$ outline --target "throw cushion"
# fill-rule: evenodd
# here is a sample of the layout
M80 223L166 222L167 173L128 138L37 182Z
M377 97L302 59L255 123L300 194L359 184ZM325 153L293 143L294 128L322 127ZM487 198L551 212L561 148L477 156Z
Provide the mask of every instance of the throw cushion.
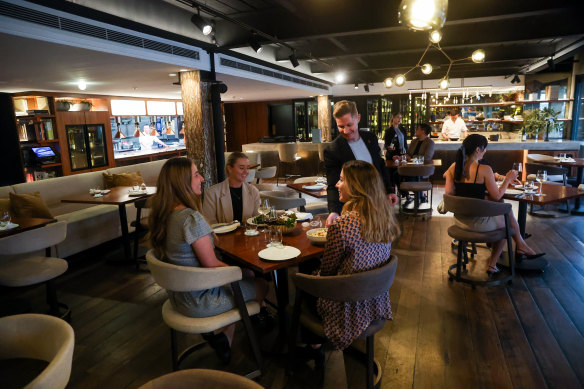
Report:
M118 186L126 186L141 185L144 181L140 173L141 172L127 172L129 173L112 174L112 175L105 173L103 174L104 178L104 183L106 188L110 188Z
M9 193L11 206L14 217L35 218L54 218L41 196L39 192L33 192L35 193L21 194Z

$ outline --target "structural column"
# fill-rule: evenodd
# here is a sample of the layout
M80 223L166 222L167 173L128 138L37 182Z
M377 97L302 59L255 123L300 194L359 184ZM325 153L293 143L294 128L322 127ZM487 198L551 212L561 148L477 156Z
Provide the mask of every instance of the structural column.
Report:
M318 126L322 131L322 140L327 142L331 141L331 110L329 97L326 95L322 96L318 96L317 100L318 104Z
M216 174L216 165L214 145L214 139L212 119L212 111L210 101L210 84L200 82L200 71L191 71L187 72L182 72L180 77L184 119L185 137L185 143L187 151L187 155L194 161L206 181L203 185L206 187L216 183L217 179Z

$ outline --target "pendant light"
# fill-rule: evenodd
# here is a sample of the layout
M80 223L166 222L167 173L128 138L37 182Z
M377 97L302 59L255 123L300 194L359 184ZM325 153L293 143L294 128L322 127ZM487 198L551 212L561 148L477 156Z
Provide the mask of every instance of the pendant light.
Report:
M389 77L384 80L384 84L386 88L391 88L393 85L393 79L390 77Z
M481 63L485 61L485 54L484 50L480 49L476 49L472 54L471 58L473 62L477 63Z
M447 90L450 84L448 77L445 77L440 80L439 85L440 89Z
M436 44L440 42L442 38L442 34L440 30L433 30L432 32L431 30L430 36L429 38L432 43L436 43Z
M433 69L432 65L429 63L427 63L423 65L422 64L421 69L422 73L427 75L431 73Z
M406 78L404 74L399 74L394 78L394 82L396 86L400 87L404 85L406 81Z
M424 31L442 28L445 22L448 5L448 0L402 0L399 7L398 16L399 22L413 30Z

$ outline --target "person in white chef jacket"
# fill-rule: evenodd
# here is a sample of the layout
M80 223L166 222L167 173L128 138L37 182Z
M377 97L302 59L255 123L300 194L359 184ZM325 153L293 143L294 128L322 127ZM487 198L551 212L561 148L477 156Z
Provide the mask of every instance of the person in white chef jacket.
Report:
M143 134L139 138L140 145L142 150L151 150L154 143L155 142L167 148L169 147L165 143L158 139L156 131L153 127L152 130L149 125L145 125Z
M445 120L442 129L442 135L445 140L450 140L455 141L461 139L461 134L466 138L468 130L465 124L463 119L460 117L460 113L457 111L451 115L449 119Z

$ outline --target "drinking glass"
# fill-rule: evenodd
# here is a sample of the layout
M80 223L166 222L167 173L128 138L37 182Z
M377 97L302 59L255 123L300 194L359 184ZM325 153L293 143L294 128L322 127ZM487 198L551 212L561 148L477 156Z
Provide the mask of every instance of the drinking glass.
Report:
M282 233L282 229L275 227L271 227L270 230L270 247L281 247L283 246L282 241L283 240Z
M11 218L11 217L8 211L2 211L2 213L0 219L0 226L1 228L5 228L10 224Z
M511 169L517 171L521 176L522 170L523 172L522 167L522 163L513 163L513 168Z
M258 234L257 230L257 226L252 220L251 224L249 221L245 220L244 221L246 227L245 234L245 235L252 236L254 236Z
M540 191L539 196L541 196L543 195L542 191L543 187L543 182L547 181L547 171L545 170L538 170L536 175L536 179L540 184L539 193Z
M266 217L269 213L270 212L270 208L269 203L267 199L265 199L261 201L260 206L258 209L258 212L263 216L263 220L264 222L266 221ZM264 231L265 233L265 228Z

